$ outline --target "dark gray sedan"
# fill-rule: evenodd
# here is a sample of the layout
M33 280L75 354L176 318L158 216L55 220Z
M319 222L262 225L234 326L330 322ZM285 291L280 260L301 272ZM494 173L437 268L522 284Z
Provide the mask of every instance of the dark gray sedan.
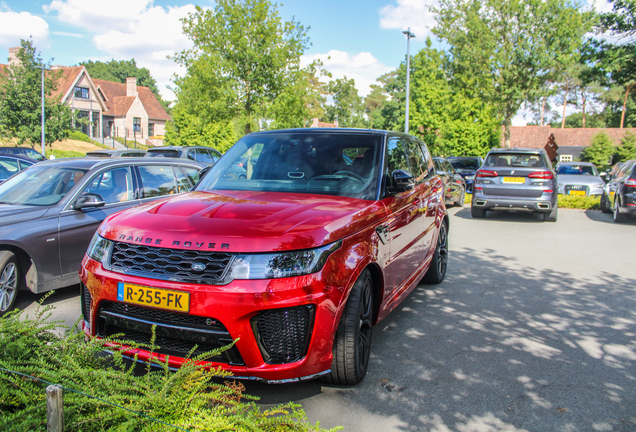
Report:
M164 196L186 192L198 181L199 171L207 165L185 159L162 158L157 160L144 158L83 158L63 159L41 162L0 184L0 315L11 309L15 302L18 290L27 288L34 293L41 293L80 282L78 275L81 260L94 233L103 219L116 212Z

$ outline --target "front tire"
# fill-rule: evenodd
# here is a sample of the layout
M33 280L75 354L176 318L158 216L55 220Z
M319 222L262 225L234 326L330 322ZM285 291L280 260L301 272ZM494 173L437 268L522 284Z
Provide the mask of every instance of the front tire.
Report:
M1 316L8 312L14 307L20 285L20 275L17 260L14 254L8 251L0 251L0 316Z
M608 214L612 213L612 209L610 207L609 200L605 194L606 193L603 193L600 200L600 208L602 212Z
M444 280L447 268L448 260L448 230L446 222L441 222L436 248L432 258L430 266L423 279L424 282L428 284L439 284Z
M366 268L361 274L353 287L340 320L333 345L333 358L330 374L324 376L324 380L331 383L346 385L358 384L366 375L369 362L373 319L373 287L370 273Z

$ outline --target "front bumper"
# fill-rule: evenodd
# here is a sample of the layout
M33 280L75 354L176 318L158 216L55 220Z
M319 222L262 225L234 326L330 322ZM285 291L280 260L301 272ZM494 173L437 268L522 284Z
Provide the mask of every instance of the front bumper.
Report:
M224 286L191 284L159 280L120 274L105 270L100 263L85 256L80 273L84 293L82 300L84 314L91 317L83 323L88 336L107 337L115 333L127 333L123 338L139 343L149 340L154 325L159 348L152 352L146 348L123 348L127 355L146 362L152 358L167 362L169 367L178 368L186 361L186 353L198 345L200 349L193 355L236 342L234 346L221 354L200 363L226 370L236 377L274 382L287 382L313 378L330 371L332 358L332 347L338 306L345 290L327 279L328 265L320 272L311 275L273 280L238 280ZM128 283L152 288L185 291L190 293L190 312L186 314L124 304L118 300L117 285L124 280Z

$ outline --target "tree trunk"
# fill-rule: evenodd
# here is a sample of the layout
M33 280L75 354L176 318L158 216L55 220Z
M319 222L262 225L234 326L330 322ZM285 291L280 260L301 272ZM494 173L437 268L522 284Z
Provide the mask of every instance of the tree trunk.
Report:
M623 129L624 125L624 121L626 109L626 105L627 103L628 97L630 90L630 84L627 84L626 86L626 90L623 107L621 118L620 127L620 129Z
M251 133L251 123L249 122L248 121L245 125L244 131L245 135L247 135Z
M510 148L511 146L511 118L510 116L506 116L504 120L504 148Z
M541 111L541 118L540 125L543 126L544 126L544 120L545 106L547 97L544 96L542 100Z
M583 101L582 108L582 127L585 128L586 128L586 98L583 94L582 99L582 103Z
M568 89L567 84L566 87L564 97L563 107L562 124L561 129L564 129L565 125L565 121L566 117L565 116L567 103L567 99Z

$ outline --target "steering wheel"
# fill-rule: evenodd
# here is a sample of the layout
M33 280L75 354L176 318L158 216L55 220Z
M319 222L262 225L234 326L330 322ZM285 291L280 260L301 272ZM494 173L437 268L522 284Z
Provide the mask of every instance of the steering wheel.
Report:
M363 183L365 182L365 179L361 176L354 172L348 171L338 171L331 175L336 176L340 175L351 178L360 182Z

